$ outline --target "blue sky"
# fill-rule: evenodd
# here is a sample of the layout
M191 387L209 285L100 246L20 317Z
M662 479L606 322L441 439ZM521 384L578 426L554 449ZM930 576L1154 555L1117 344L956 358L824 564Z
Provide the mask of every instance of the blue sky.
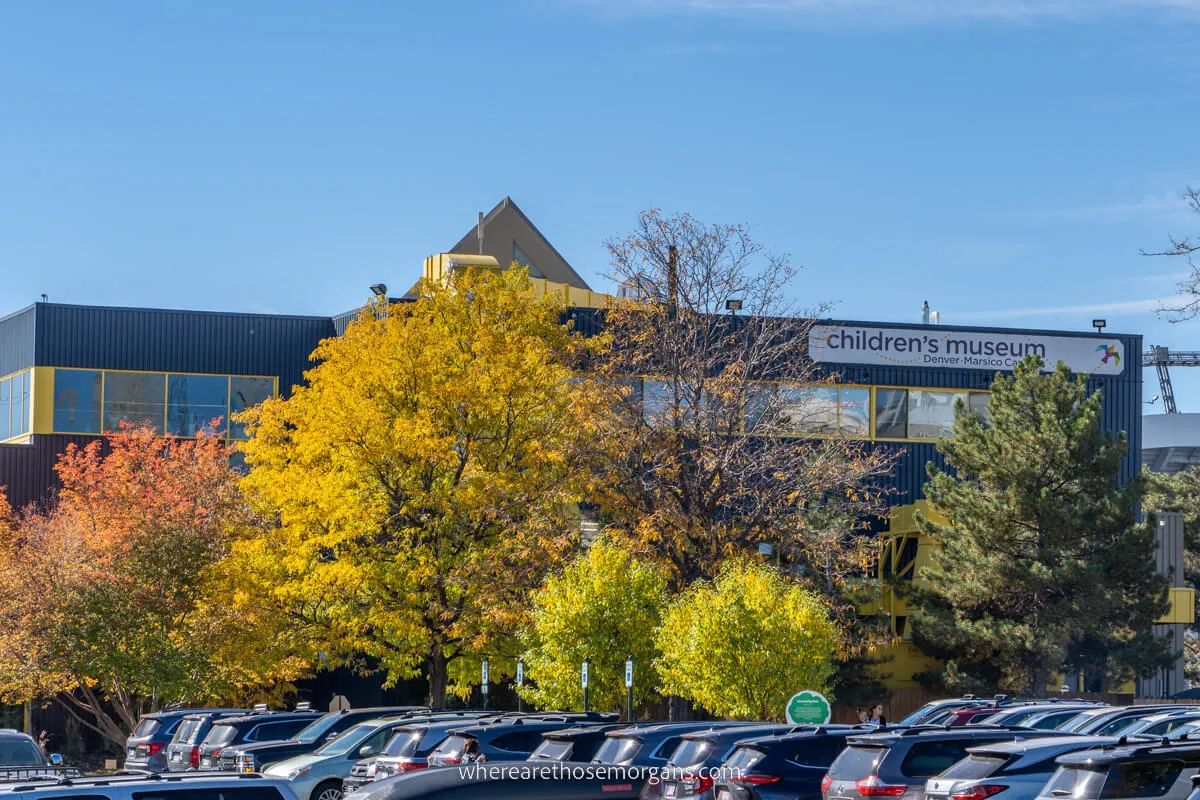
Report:
M1093 316L1176 349L1200 349L1200 320L1171 326L1150 312L1171 291L1184 264L1138 255L1200 227L1177 197L1189 183L1200 184L1200 0L516 0L512 2L107 2L6 3L0 34L0 314L47 295L60 302L326 314L356 306L376 280L400 287L416 279L423 256L450 247L483 211L509 193L584 276L603 289L604 239L629 230L640 208L687 210L708 221L749 223L760 240L806 267L795 289L801 300L831 301L842 318L916 321L925 298L945 322L1087 330ZM1200 411L1200 374L1175 371L1180 408Z

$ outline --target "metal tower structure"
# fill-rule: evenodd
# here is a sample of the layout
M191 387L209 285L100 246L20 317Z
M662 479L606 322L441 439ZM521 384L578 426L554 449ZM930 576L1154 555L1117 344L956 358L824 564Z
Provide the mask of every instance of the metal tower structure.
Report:
M1168 414L1178 414L1169 372L1169 367L1195 367L1200 366L1200 351L1187 351L1171 352L1168 347L1153 345L1143 354L1143 367L1154 366L1158 376L1163 404L1164 412Z

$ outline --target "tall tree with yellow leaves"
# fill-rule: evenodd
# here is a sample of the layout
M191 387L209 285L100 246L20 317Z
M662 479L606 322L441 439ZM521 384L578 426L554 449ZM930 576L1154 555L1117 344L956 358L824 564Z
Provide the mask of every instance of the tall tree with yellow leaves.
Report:
M481 655L515 655L510 639L527 593L573 541L566 508L583 495L591 449L608 423L604 394L592 381L573 372L578 358L602 340L587 341L560 323L562 309L552 300L535 296L524 270L499 273L467 271L447 283L422 283L419 299L409 305L369 306L341 337L324 341L312 355L318 363L290 398L272 399L246 417L254 437L242 446L252 470L243 484L260 509L278 518L278 527L237 544L230 572L241 581L241 603L276 609L285 634L301 649L326 651L332 664L368 656L393 681L427 674L430 704L442 707L455 665Z

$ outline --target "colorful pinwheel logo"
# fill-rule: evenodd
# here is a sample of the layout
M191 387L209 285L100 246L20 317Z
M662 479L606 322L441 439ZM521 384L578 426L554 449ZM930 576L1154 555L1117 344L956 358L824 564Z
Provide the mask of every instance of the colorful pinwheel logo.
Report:
M1120 366L1120 357L1114 345L1100 345L1095 349L1098 351L1102 351L1104 354L1101 360L1101 364L1108 364L1110 358L1114 361L1116 365Z

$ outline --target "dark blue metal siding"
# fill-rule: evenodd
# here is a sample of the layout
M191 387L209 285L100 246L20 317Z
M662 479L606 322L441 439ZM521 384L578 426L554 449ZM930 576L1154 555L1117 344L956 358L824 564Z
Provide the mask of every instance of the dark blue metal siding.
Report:
M288 394L292 386L303 382L303 372L310 366L309 357L321 339L335 335L331 318L216 313L187 311L114 308L42 304L38 306L36 364L45 366L279 376L281 393Z
M0 377L34 366L35 361L35 323L36 305L27 308L0 319Z
M97 440L96 437L63 435L36 435L29 444L0 444L0 484L11 506L16 509L44 500L59 484L54 468L61 453L72 443L80 447Z

